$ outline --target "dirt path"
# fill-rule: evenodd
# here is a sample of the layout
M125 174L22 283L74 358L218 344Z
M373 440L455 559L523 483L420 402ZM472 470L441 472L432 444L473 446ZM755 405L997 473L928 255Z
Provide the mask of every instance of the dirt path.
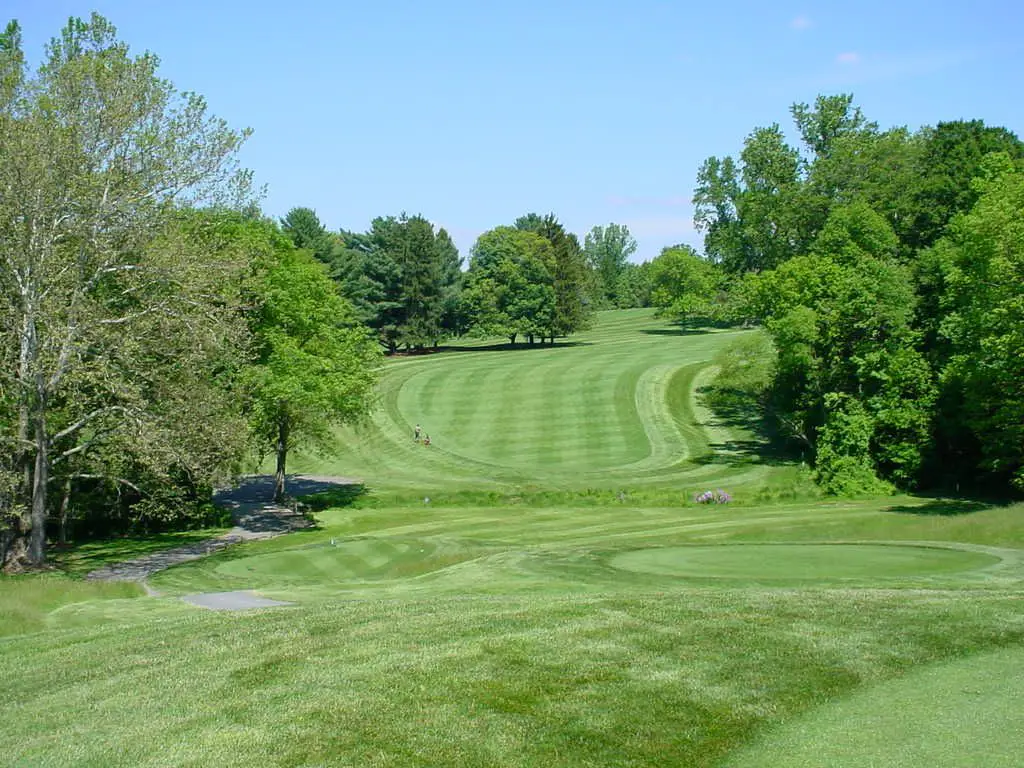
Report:
M177 564L200 558L240 542L273 537L298 529L309 527L310 523L301 513L273 502L274 477L261 475L245 477L236 487L215 492L216 503L231 510L235 527L220 536L195 543L158 552L131 560L105 566L87 574L86 579L142 582L147 592L154 593L144 582L152 574ZM304 475L288 476L287 488L290 495L299 497L358 482L350 478Z

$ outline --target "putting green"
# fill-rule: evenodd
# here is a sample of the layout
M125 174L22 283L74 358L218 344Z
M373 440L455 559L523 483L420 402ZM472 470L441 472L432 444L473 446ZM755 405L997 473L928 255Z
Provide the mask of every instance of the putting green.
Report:
M1015 768L1021 765L1021 738L1024 726L1019 704L1024 693L1024 649L1012 648L930 668L903 678L874 685L846 699L813 710L807 715L769 733L725 762L725 768L750 768L781 764L791 768L874 766L892 766L938 768Z
M608 563L616 568L635 572L678 577L756 580L826 580L868 578L872 579L945 574L973 570L996 564L1000 560L990 555L947 548L899 545L857 544L751 544L652 548L627 552L612 557Z

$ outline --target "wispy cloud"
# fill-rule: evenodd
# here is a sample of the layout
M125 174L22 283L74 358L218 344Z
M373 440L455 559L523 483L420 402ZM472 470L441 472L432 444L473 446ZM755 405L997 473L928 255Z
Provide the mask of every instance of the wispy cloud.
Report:
M809 29L814 26L814 22L807 15L801 14L792 19L789 24L790 28L797 31L804 31Z
M979 57L979 52L967 50L955 51L923 51L893 54L887 53L864 53L849 51L837 54L826 70L798 81L799 87L830 88L847 88L871 82L902 81L931 76L957 68Z

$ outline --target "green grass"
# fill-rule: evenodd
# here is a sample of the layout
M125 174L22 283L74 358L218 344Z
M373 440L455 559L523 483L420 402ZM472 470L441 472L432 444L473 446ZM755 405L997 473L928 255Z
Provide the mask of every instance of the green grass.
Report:
M52 553L51 558L55 564L62 572L73 575L83 575L107 565L134 559L163 550L183 546L212 538L226 532L227 528L210 528L197 530L152 534L145 536L125 536L107 540L95 540L76 544Z
M1015 710L1015 670L1024 648L1024 506L906 497L847 500L820 499L800 465L781 462L775 449L710 411L694 392L709 382L711 356L736 333L676 334L644 312L605 313L579 346L512 351L456 351L389 362L378 415L361 430L341 430L337 456L301 457L294 469L361 478L368 493L319 512L319 528L240 546L160 573L151 580L160 598L57 576L0 581L0 671L11 716L0 721L1 764L98 766L233 765L485 766L1010 765L1018 752L1006 714ZM248 589L296 603L294 607L230 614L208 612L176 599L185 593ZM74 570L132 549L121 542L78 553ZM735 504L698 506L692 494L707 488L729 490ZM435 442L429 448L412 443L412 425L420 422ZM22 612L8 626L5 605ZM830 759L813 762L824 743ZM953 717L937 704L955 702Z
M753 460L740 472L736 466L688 461L709 456L711 440L727 436L752 443L752 435L713 422L713 417L693 402L694 379L707 369L717 349L743 331L721 331L689 335L662 334L667 328L646 310L603 313L594 329L575 338L572 346L523 348L517 351L469 351L404 358L391 363L381 390L381 407L370 424L340 431L337 456L296 458L293 469L321 474L339 471L366 480L372 489L411 493L514 490L645 489L670 486L678 491L728 480L734 487L754 489L765 484L775 468ZM433 441L429 447L412 442L413 426L419 422Z
M751 544L648 548L621 553L611 560L612 567L669 577L732 580L748 584L765 582L778 583L835 581L840 580L871 584L883 583L887 580L980 570L1000 564L1002 559L990 554L927 546L850 544Z
M1020 696L1024 678L1024 650L1012 648L935 666L905 677L881 683L853 696L821 708L772 733L725 764L730 768L759 768L774 756L773 763L795 768L809 768L825 765L835 768L852 768L867 765L931 766L935 768L1016 768L1021 762Z
M23 635L41 631L58 621L60 612L76 605L91 605L102 604L108 601L140 596L144 592L139 585L128 583L108 583L86 582L53 573L48 575L9 577L0 578L0 637Z

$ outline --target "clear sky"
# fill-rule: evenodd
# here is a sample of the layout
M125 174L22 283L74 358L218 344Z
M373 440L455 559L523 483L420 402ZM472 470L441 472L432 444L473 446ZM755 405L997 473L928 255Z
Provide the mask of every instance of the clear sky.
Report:
M112 21L135 52L149 50L162 57L162 73L179 88L203 94L214 112L234 126L254 129L242 159L268 188L263 210L279 217L295 206L311 206L330 229L365 230L376 215L420 213L448 229L465 256L479 233L531 211L552 212L581 237L595 224L625 223L641 244L635 260L653 258L665 244L702 242L692 225L692 189L699 164L710 155L737 154L752 128L777 122L790 131L789 105L826 93L852 92L868 118L886 127L978 118L1024 136L1024 4L1017 0L813 3L521 0L515 3L459 0L293 0L289 2L222 0L0 0L0 20L19 19L32 63L68 18L98 11Z

